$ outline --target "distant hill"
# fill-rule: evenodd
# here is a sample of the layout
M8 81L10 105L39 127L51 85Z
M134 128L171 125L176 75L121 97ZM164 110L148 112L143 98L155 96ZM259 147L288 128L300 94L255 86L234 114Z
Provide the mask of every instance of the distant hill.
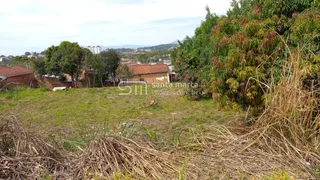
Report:
M111 49L138 49L138 48L146 46L147 45L121 45L117 46L101 46L102 50Z
M171 48L176 47L178 44L175 42L167 44L162 44L154 46L145 47L137 48L140 49L144 49L159 50L167 50Z
M110 46L101 46L102 51L103 50L112 49L121 50L125 50L144 49L159 50L167 50L178 45L178 44L176 41L171 43L166 44L154 45L155 46L145 45L126 45Z

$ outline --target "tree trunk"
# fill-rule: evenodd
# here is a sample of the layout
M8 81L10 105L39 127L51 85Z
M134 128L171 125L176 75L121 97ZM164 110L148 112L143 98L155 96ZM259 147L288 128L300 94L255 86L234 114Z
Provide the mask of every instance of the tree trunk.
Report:
M88 72L86 67L85 74L85 79L87 88L89 88L90 87L88 77Z
M77 84L79 75L79 71L77 69L75 80L75 88L77 88Z
M104 87L103 80L103 75L100 75L101 85L101 87Z
M71 76L72 87L75 87L74 80L74 76L73 75L69 75Z
M74 81L74 85L76 89L77 88L77 84L78 78L76 77Z
M94 72L97 70L94 70L93 73L93 87L95 87L96 83L95 85L96 79L95 81L96 77L96 73Z

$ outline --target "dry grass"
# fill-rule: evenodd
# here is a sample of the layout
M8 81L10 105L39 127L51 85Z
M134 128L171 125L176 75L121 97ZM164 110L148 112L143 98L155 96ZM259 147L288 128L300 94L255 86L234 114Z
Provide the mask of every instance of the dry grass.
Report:
M251 132L243 137L253 139L253 141L245 144L241 151L243 151L253 145L263 148L266 153L285 157L294 164L302 169L313 178L320 178L318 173L311 167L320 167L320 136L319 131L320 119L318 106L319 100L316 96L316 92L312 90L305 90L302 83L304 79L309 73L307 64L299 59L299 54L298 51L295 55L291 54L287 64L282 71L286 73L281 77L280 82L277 86L271 87L269 95L269 103L264 112L255 123Z
M219 126L206 127L214 133L208 134L204 137L207 141L204 143L206 147L203 153L197 153L189 154L191 158L187 171L192 171L192 174L196 174L198 179L263 179L264 176L278 169L287 172L289 172L290 176L296 179L316 179L313 175L306 171L294 161L285 154L277 153L273 153L268 150L273 148L262 144L261 144L256 141L256 136L252 136L248 134L240 136L231 132L229 129ZM246 145L253 143L255 140L256 142L249 147Z
M178 170L175 164L179 161L174 161L175 158L166 153L160 152L150 147L140 145L133 141L127 139L122 142L113 137L104 137L91 143L87 149L78 157L76 164L76 171L74 174L77 179L92 179L93 177L97 177L105 179L110 179L115 172L119 172L125 175L138 179L172 179L178 176Z
M112 179L115 174L119 174L137 179L173 179L178 176L178 168L182 163L181 159L175 158L166 153L158 151L149 146L144 143L137 143L128 139L123 139L119 140L113 137L103 137L90 143L88 147L79 154L71 154L58 148L56 144L52 145L42 140L31 134L15 119L8 121L0 127L0 179L42 179L46 178L63 179L91 179L95 178L104 179Z
M68 158L64 155L63 151L48 143L34 136L24 129L22 125L15 119L13 119L0 126L0 179L34 179L46 177L50 174L50 176L55 178L64 177L66 171L70 170L70 164L66 163Z
M320 165L320 133L319 129L320 123L319 109L318 108L319 100L316 96L318 92L311 90L306 90L303 86L303 81L308 73L308 65L302 62L299 58L299 54L292 55L283 69L283 74L278 85L270 86L267 98L267 105L261 116L254 122L252 126L242 129L243 135L234 132L234 126L229 129L215 126L210 128L214 134L208 135L208 140L207 147L204 154L196 155L193 161L203 173L200 179L211 177L218 179L239 179L251 177L257 179L263 178L265 174L277 169L281 169L289 172L290 176L296 179L319 179L320 175L319 171Z

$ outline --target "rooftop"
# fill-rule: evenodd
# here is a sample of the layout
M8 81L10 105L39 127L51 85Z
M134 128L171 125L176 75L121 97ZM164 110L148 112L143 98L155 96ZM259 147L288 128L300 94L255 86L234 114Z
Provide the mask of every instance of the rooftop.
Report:
M163 73L167 73L169 70L167 65L165 64L158 64L154 65L144 64L139 64L137 65L129 65L129 69L133 76L134 75L139 75L148 74Z
M19 66L15 66L13 67L0 67L0 76L8 78L9 77L21 76L22 75L30 74L34 73L30 70Z

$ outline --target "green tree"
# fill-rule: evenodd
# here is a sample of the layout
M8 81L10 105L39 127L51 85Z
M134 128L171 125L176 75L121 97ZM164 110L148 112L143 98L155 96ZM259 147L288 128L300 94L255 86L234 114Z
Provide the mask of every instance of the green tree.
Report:
M149 59L148 55L144 53L145 54L138 54L137 58L138 60L139 61L143 63L149 63L150 62Z
M45 53L46 55L46 61L48 72L50 72L53 74L57 75L61 75L61 73L65 73L70 75L73 87L77 87L77 83L79 75L81 72L83 68L85 60L85 54L82 48L76 43L72 43L67 41L62 41L59 46L53 46L47 49Z
M126 79L130 77L131 77L132 74L131 73L128 66L125 64L120 64L117 69L116 72L116 76L120 79Z
M87 54L86 63L87 67L87 73L93 72L93 82L92 82L94 87L99 87L103 86L103 75L105 72L105 67L103 62L101 56L97 55L95 55L90 52L90 53ZM89 83L90 85L90 82Z
M61 54L59 52L59 46L52 46L45 50L45 59L46 69L49 74L56 75L56 76L61 75L61 66L60 68L59 63L61 58Z
M171 54L175 70L178 74L182 76L182 80L187 83L191 83L198 84L197 88L191 88L187 93L194 99L200 98L204 93L203 93L205 85L209 83L210 79L210 73L211 66L210 62L212 54L212 50L214 46L214 42L212 42L211 33L213 27L218 23L219 17L211 13L208 7L206 9L207 11L206 20L202 22L200 27L195 30L195 37L186 37L183 42L178 41L179 45Z
M39 76L45 75L46 74L46 70L45 59L40 57L36 58L32 61L32 68L36 75L37 74Z
M262 84L277 83L280 77L282 67L287 55L287 51L282 40L287 40L286 44L292 52L297 53L293 50L300 47L299 54L314 65L313 71L318 72L313 75L319 77L320 71L318 67L320 60L319 56L320 52L319 39L319 0L233 0L231 4L232 8L228 11L227 16L215 17L207 7L207 17L196 30L194 36L185 38L183 42L179 42L179 47L172 52L173 63L177 72L181 75L184 81L197 82L201 87L200 91L211 93L220 97L222 103L236 102L245 108L249 106L258 107L262 105L264 101L264 93L268 90Z
M17 56L15 57L14 57L12 61L13 65L20 66L30 69L31 69L32 60L35 58L29 58L25 56Z
M103 51L100 54L100 55L104 63L105 69L106 74L108 78L111 77L114 83L116 82L114 82L116 75L116 70L118 67L120 63L121 58L117 51L110 49L111 50Z
M25 56L28 56L32 54L29 52L25 52Z

